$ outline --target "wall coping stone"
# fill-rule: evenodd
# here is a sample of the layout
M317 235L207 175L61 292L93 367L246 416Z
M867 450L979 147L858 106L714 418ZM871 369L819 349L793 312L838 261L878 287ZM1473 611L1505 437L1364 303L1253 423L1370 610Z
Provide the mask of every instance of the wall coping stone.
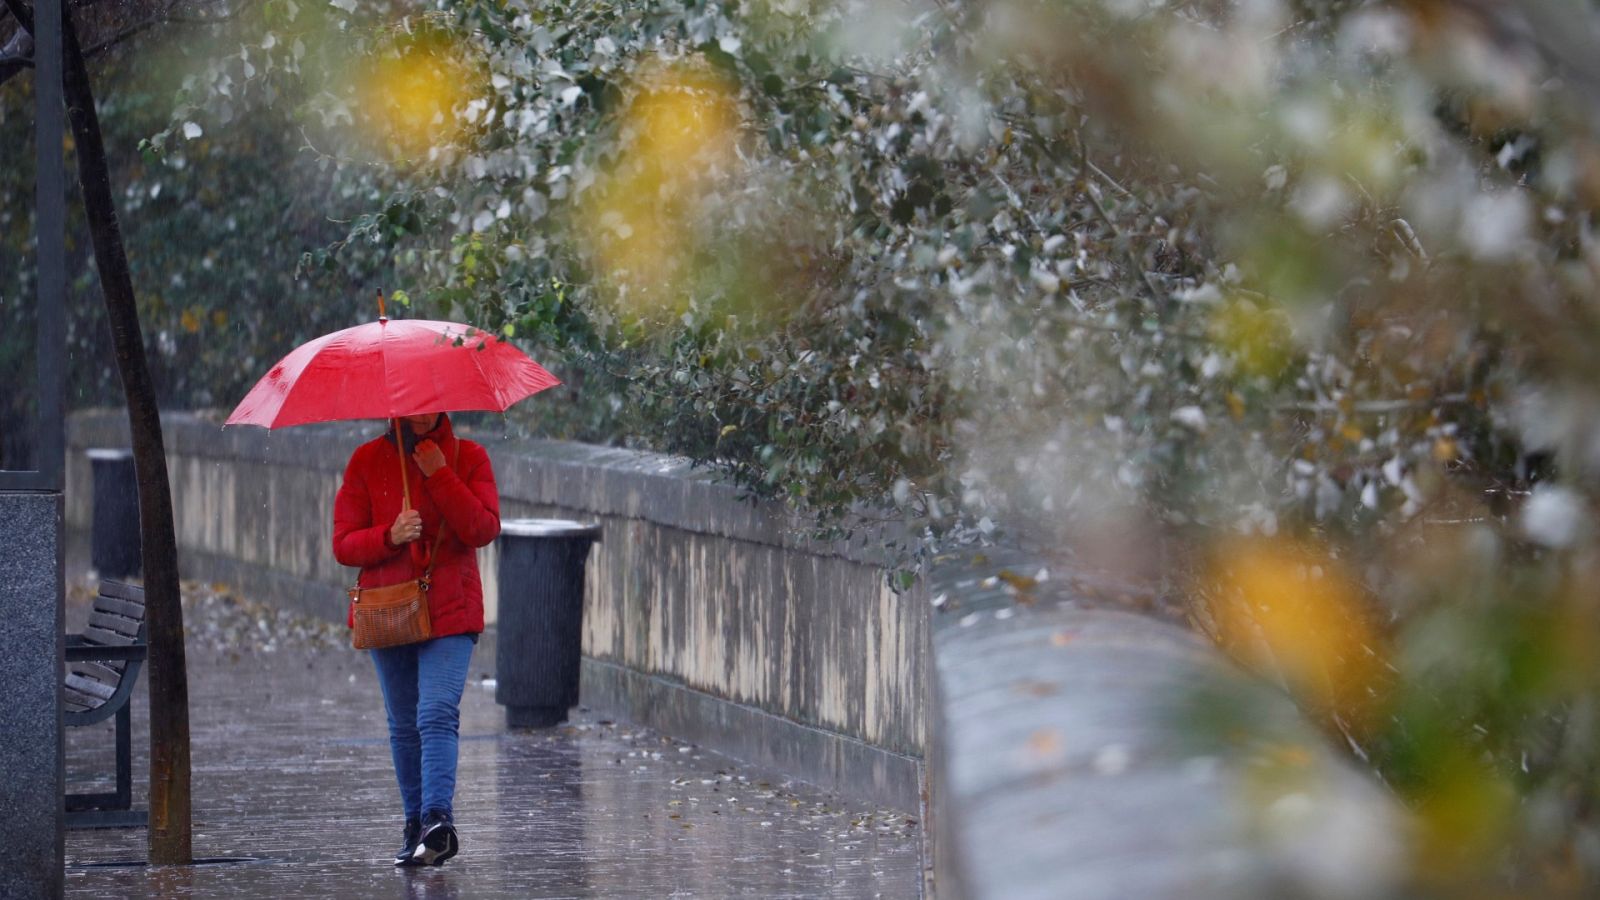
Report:
M850 541L821 542L809 537L809 519L778 501L750 498L743 490L685 458L644 451L563 441L515 438L484 430L462 428L460 433L483 444L490 453L501 494L506 497L627 518L643 518L678 529L839 558L868 565L887 566L887 556L865 537ZM308 425L267 431L253 426L222 428L218 418L192 412L164 411L161 419L168 454L240 460L342 473L346 458L329 459L325 449L331 435L352 448L382 432L375 421ZM68 450L128 445L127 417L120 409L78 411L67 419Z
M1035 557L1002 548L986 550L982 564L962 559L937 566L927 581L934 599L928 768L933 892L941 898L1144 898L1148 900L1233 900L1293 896L1390 896L1396 891L1407 831L1398 803L1329 743L1285 693L1234 666L1207 640L1178 624L1091 599L1060 572L1032 587L1026 604L1017 603L1014 588L994 576L1004 569L1032 575L1045 568ZM1207 742L1172 726L1205 697L1226 698L1248 712L1237 740ZM1261 790L1260 767L1273 748L1295 747L1303 776L1275 805L1248 801L1245 793Z

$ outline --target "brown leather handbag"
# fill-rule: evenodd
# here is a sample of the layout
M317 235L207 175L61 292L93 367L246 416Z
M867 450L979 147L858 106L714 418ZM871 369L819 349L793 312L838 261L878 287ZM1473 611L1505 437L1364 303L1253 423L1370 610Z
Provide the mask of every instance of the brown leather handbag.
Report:
M351 605L352 645L357 650L377 649L422 642L431 639L432 632L428 601L433 563L443 539L446 525L441 521L423 573L419 578L396 584L373 588L352 587L348 591ZM402 448L401 457L404 509L411 509L407 471ZM459 459L459 442L453 455Z
M426 641L432 637L427 595L430 585L430 572L425 572L422 577L398 584L375 588L352 587L349 591L352 607L352 646L359 650L383 648Z

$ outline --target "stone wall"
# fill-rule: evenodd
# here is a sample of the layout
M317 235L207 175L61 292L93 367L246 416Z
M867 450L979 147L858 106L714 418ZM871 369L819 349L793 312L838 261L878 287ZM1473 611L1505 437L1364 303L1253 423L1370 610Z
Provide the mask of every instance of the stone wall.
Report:
M928 636L925 594L890 592L881 566L859 546L814 544L780 506L742 501L735 490L676 458L562 442L522 442L482 435L495 466L504 517L553 515L601 522L605 534L589 558L585 612L584 702L829 787L907 810L919 809ZM184 578L229 582L251 597L342 621L346 605L342 589L354 576L331 557L331 509L344 464L354 446L376 433L377 423L313 426L274 431L226 428L186 413L163 416ZM86 412L69 420L67 523L78 534L93 521L87 448L126 446L126 419L121 413ZM482 556L489 617L501 601L493 547Z
M861 547L812 545L778 506L749 503L680 460L592 446L484 438L499 476L504 516L553 515L600 521L605 533L588 562L583 702L842 792L926 814L927 894L943 897L1226 898L1392 895L1408 831L1403 812L1317 730L1283 693L1240 672L1187 628L1092 601L1070 572L1039 579L1020 604L1004 572L1045 575L1040 561L1013 550L988 548L979 562L951 559L934 568L925 586L900 596L886 589L882 567ZM342 587L352 576L331 558L328 516L345 458L374 426L323 426L275 432L223 429L190 415L164 419L185 577L232 582L252 596L331 617L343 617ZM69 423L68 526L81 535L90 523L88 447L126 444L121 415L79 414ZM1208 705L1240 714L1220 739L1196 739L1194 716ZM498 596L492 547L483 557L490 605L516 599Z

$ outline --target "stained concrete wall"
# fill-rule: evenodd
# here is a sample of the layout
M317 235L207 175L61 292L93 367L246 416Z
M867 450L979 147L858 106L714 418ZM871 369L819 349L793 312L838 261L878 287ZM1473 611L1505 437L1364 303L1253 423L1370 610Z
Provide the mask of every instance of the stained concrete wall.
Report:
M881 564L860 545L816 545L780 505L741 501L737 491L676 458L562 442L519 442L484 435L501 489L503 517L552 515L601 521L605 536L590 555L585 603L585 702L822 784L910 810L919 808L919 760L923 751L927 624L925 595L889 591ZM354 446L376 434L375 423L315 426L275 431L227 429L185 413L163 416L184 577L233 583L250 596L342 621L351 572L332 559L330 513L344 464ZM73 415L68 428L68 527L86 532L92 520L88 447L127 445L124 415L93 412ZM492 547L481 558L491 619L500 596Z

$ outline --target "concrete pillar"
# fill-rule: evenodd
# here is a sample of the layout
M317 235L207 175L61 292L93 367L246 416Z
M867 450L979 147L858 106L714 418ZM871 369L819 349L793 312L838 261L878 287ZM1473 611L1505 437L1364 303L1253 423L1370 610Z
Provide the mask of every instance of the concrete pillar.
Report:
M58 492L4 492L0 492L0 594L0 696L0 753L4 774L0 779L0 821L5 823L4 852L0 852L0 900L60 897L63 893L64 841L64 750L60 698L63 661L64 601L63 495Z

